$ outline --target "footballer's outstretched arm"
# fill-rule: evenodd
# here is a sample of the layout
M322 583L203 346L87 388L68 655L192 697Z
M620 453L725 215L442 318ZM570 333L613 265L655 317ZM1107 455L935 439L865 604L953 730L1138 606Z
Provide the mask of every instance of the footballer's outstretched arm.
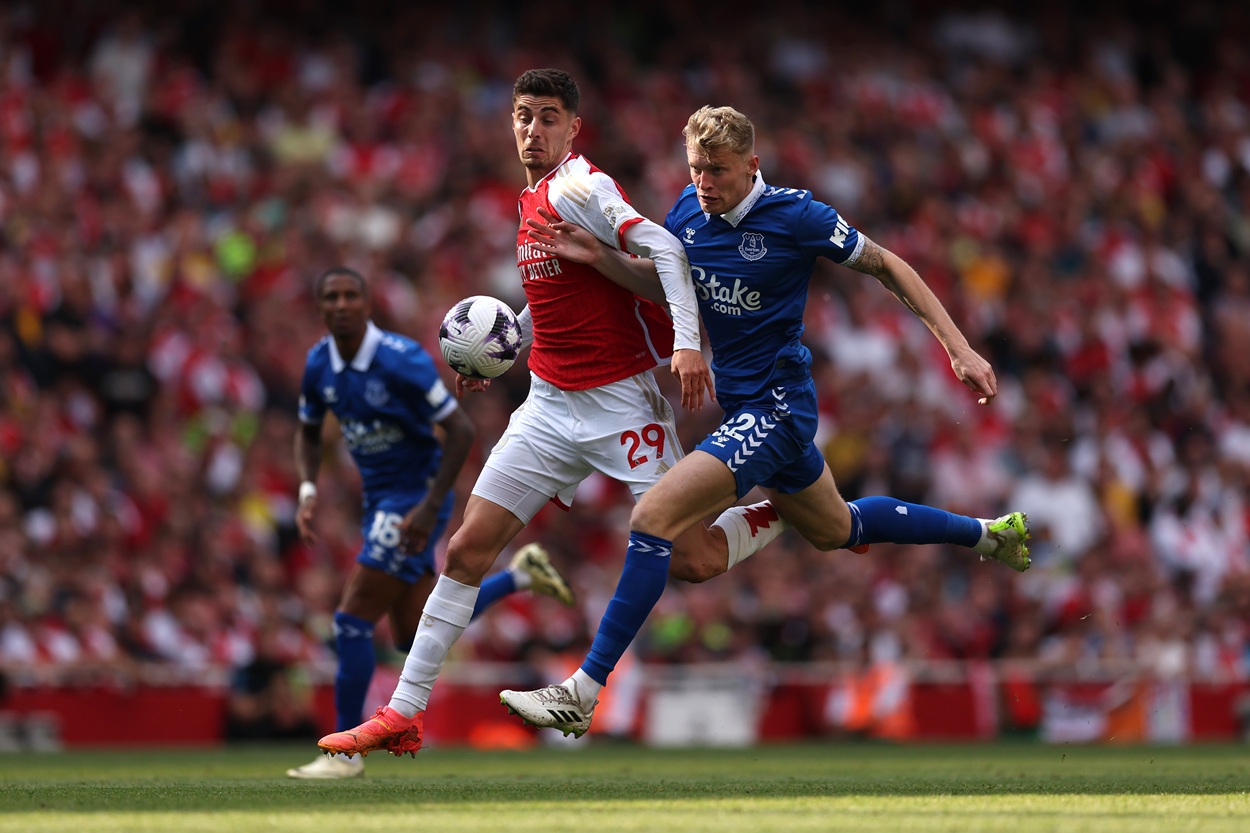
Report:
M995 375L989 363L972 348L941 302L929 286L909 264L889 250L876 244L861 233L863 245L857 257L844 263L851 268L873 276L924 322L948 353L953 371L959 380L972 390L981 395L980 404L986 404L998 393Z
M587 175L569 175L553 181L548 193L552 212L540 211L540 216L550 224L554 221L568 221L585 229L605 244L653 261L665 298L659 302L667 305L673 324L676 350L701 350L696 298L685 250L679 241L665 229L644 217L626 200L614 181L601 171ZM637 294L632 282L621 284ZM629 272L624 275L627 281L632 281L636 274ZM641 294L645 298L656 300L651 294Z

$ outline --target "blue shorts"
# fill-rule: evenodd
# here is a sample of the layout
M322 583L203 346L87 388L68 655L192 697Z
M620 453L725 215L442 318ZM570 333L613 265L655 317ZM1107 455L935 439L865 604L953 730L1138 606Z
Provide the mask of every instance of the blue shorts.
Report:
M764 398L723 403L726 407L726 414L719 428L697 445L697 449L712 455L726 464L735 477L737 497L741 498L755 486L762 486L786 494L798 492L816 482L823 472L825 461L814 442L818 419L814 382L809 378L796 384L774 386Z
M414 583L424 575L435 572L434 552L436 544L446 530L454 504L454 497L450 492L440 509L437 523L425 548L420 552L411 554L400 551L400 525L405 514L424 497L425 492L390 492L376 498L366 496L362 517L363 546L356 560L361 564L384 572L410 584Z

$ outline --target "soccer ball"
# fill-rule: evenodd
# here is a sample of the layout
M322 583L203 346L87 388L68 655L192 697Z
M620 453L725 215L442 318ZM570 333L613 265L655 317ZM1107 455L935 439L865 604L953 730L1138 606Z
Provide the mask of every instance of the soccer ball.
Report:
M465 377L479 379L495 378L507 370L515 361L521 348L522 336L517 317L510 307L496 298L478 295L466 298L454 305L445 316L439 329L439 343L442 354L450 367Z

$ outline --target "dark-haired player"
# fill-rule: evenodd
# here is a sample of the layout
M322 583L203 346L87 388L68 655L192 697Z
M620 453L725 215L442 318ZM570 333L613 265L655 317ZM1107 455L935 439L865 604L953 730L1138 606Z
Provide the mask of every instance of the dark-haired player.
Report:
M336 724L342 730L362 720L366 694L376 663L373 641L374 624L388 614L396 647L405 652L413 640L422 607L435 580L434 547L446 528L453 506L452 487L475 439L475 427L442 382L428 353L414 340L380 329L371 321L368 288L361 274L340 266L320 275L315 285L316 298L329 333L309 350L302 382L299 415L301 426L295 437L295 463L301 479L297 522L302 538L314 542L313 523L317 505L315 485L322 455L322 423L327 410L336 415L343 440L360 472L364 494L362 523L363 545L333 618L338 666L335 681ZM485 580L473 614L516 589L530 588L572 605L572 592L538 545L531 544L518 551L510 567ZM327 779L354 777L363 774L363 761L342 756L319 756L310 763L286 772L292 778Z

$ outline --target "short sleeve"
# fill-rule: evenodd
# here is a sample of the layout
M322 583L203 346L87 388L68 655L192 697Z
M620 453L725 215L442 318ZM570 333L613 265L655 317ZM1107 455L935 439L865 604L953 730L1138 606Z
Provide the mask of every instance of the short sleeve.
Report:
M794 228L795 237L801 249L809 255L825 257L839 264L850 265L860 256L864 238L831 206L815 200L805 200L798 212Z
M432 423L440 422L458 408L458 403L438 374L434 364L428 353L423 350L417 350L407 355L404 391L405 402L416 413L423 414Z

